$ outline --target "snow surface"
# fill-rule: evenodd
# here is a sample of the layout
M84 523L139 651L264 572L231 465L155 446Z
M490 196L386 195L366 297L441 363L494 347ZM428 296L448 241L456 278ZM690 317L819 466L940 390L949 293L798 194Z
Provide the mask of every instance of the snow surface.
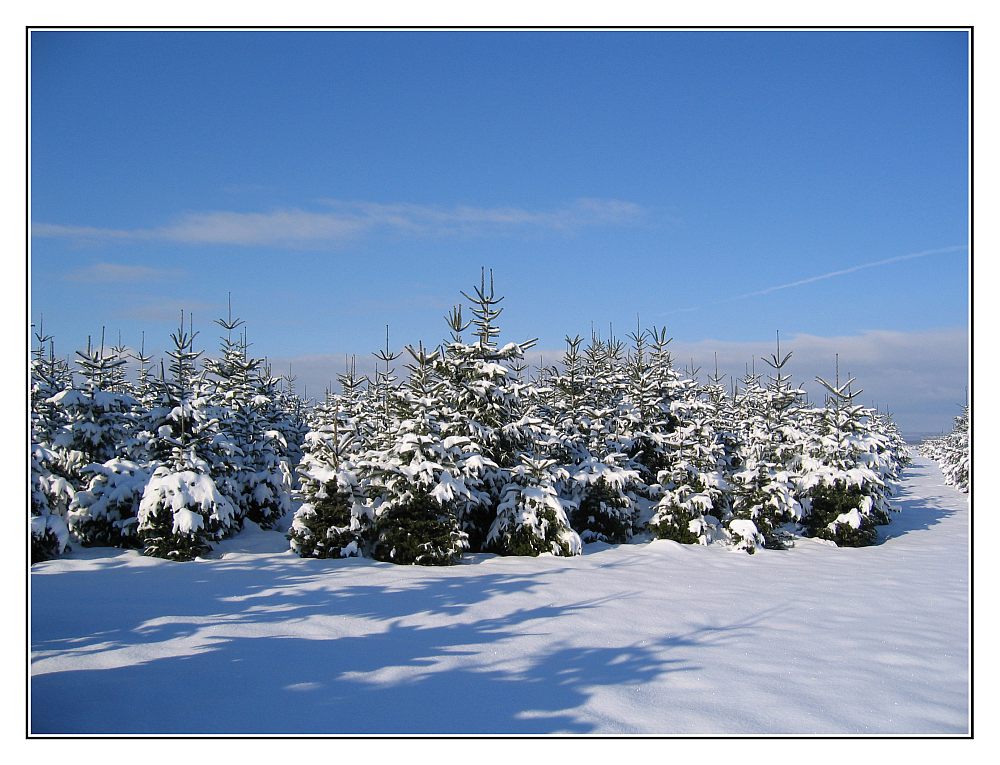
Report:
M937 466L918 456L905 475L898 513L873 548L841 549L820 541L799 540L793 550L747 553L661 541L612 546L595 542L578 558L467 556L464 565L439 568L406 567L360 559L304 560L289 552L282 534L253 528L217 546L210 559L180 564L107 548L75 549L69 557L35 565L31 575L31 733L606 734L694 733L969 734L969 509L967 496L944 484Z

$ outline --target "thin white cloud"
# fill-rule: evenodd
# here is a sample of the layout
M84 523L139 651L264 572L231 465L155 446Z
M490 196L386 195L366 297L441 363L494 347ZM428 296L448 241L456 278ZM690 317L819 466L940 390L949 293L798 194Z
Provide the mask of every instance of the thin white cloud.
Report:
M31 227L31 233L32 237L55 238L68 238L87 241L96 240L123 240L139 238L136 230L113 229L83 226L41 223L32 222Z
M955 245L946 247L921 251L855 265L789 282L763 288L713 301L702 306L697 306L673 309L659 314L662 316L695 311L706 306L712 306L765 295L780 291L839 277L864 270L935 255L950 254L967 250L965 245Z
M584 198L562 207L550 210L534 210L510 206L485 208L465 205L450 207L409 204L389 204L323 199L325 204L344 215L360 218L370 225L433 233L446 233L460 231L472 231L486 227L507 227L530 226L553 229L569 229L592 225L615 225L634 221L643 215L643 209L637 204L621 200Z
M739 299L764 295L781 290L788 289L853 273L864 270L891 264L925 257L933 255L953 253L965 250L966 246L951 246L949 247L927 250L888 258L861 264L790 282L738 295L733 299Z
M112 229L44 223L33 223L32 235L37 237L66 238L87 241L161 241L192 244L213 244L243 246L317 246L341 243L378 231L436 236L472 235L530 228L565 231L596 225L621 225L637 221L645 211L638 205L622 200L586 198L548 211L515 207L434 206L403 203L389 204L361 201L321 200L325 209L318 211L295 208L256 212L215 211L186 213L172 222L159 227L135 229Z
M181 273L178 271L154 268L145 266L137 265L109 263L96 263L67 273L63 276L64 280L92 283L153 282L176 277Z

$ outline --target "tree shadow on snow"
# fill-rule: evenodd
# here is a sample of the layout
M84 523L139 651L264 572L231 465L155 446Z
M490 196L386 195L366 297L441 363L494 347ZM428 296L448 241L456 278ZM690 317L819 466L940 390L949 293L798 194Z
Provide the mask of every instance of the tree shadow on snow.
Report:
M543 588L550 573L508 574L422 573L388 584L342 586L341 579L354 568L314 560L305 573L299 560L266 565L230 566L107 567L47 576L39 583L45 590L32 612L35 656L103 654L103 668L47 671L43 663L31 683L32 732L135 734L189 733L379 734L383 733L522 734L594 732L595 724L574 713L602 686L639 687L673 673L699 669L689 658L699 646L735 639L748 624L705 625L687 634L620 646L572 645L538 631L552 629L552 620L596 607L597 601L521 607L499 615L470 619L470 609L492 597L539 591L539 598L516 603L546 602ZM364 634L329 634L303 628L302 621L318 616L363 619ZM132 650L124 666L114 666L115 649L148 647L148 659L136 663ZM130 599L124 608L95 594L91 602L80 602L80 593L102 593ZM515 639L534 641L525 656L516 656L505 643ZM240 636L225 636L227 628L236 626ZM134 622L123 628L122 612Z
M904 470L904 482L900 494L893 498L892 503L900 512L892 513L889 525L880 527L876 544L883 544L893 538L899 537L911 532L927 530L938 524L945 518L955 513L955 509L948 507L936 496L922 496L916 493L913 487L915 481L927 487L929 480L939 476L938 469L931 464L923 464L914 462ZM954 489L943 484L943 479L940 486L929 484L940 491L942 498Z

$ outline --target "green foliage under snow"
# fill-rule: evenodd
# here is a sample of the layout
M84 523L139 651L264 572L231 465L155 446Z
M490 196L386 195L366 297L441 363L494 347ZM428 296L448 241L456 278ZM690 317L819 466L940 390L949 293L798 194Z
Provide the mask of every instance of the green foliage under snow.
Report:
M576 555L590 542L620 543L654 536L686 544L724 544L746 552L787 547L797 535L815 536L849 546L871 544L892 512L890 501L907 452L891 417L858 405L855 381L820 381L828 393L824 406L810 405L785 371L792 353L770 355L768 378L751 372L729 387L718 373L699 383L696 370L675 369L665 328L637 329L626 338L569 337L561 365L530 369L525 359L535 340L499 345L501 301L485 271L479 284L445 317L449 335L436 349L415 345L392 351L388 333L372 376L359 376L354 360L318 404L304 401L260 359L251 358L240 319L218 319L223 332L218 358L202 360L193 327L181 322L163 363L123 347L91 346L77 354L76 369L55 357L53 340L39 328L31 364L31 528L33 561L56 556L71 543L141 547L146 554L181 560L201 555L249 522L273 528L297 506L288 534L291 549L303 557L367 556L400 564L441 565L456 563L467 550L513 555ZM950 436L928 445L956 486L968 488L968 412ZM132 380L124 373L129 360L138 365ZM403 358L406 372L398 375L394 362Z

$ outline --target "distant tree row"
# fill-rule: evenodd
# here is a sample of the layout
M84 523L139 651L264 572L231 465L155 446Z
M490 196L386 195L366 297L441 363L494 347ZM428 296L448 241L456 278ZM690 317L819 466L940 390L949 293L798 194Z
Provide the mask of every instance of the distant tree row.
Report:
M665 328L637 329L625 338L568 337L561 365L530 370L524 356L535 340L499 345L500 298L484 272L478 286L446 316L449 337L433 349L420 344L393 351L387 340L373 375L361 378L352 362L320 403L307 406L274 378L262 361L249 357L245 337L233 337L241 321L226 318L219 357L198 362L193 330L182 322L157 376L140 350L136 383L126 379L122 349L79 351L76 375L52 353L51 340L39 331L32 361L32 559L56 556L71 542L140 547L148 554L187 560L250 521L268 527L297 505L288 535L292 549L304 557L366 556L396 563L451 564L468 551L510 555L577 555L588 542L620 543L652 536L690 544L723 544L746 552L787 547L799 536L819 537L843 545L870 545L890 518L890 499L906 457L906 448L890 416L858 404L854 380L819 380L828 394L824 406L811 406L785 370L792 353L773 353L766 378L751 371L730 387L717 372L703 383L674 369Z
M925 440L918 448L919 453L936 461L940 466L946 482L967 493L969 492L971 455L970 440L970 407L966 404L959 415L955 418L953 430L948 434L942 437Z

